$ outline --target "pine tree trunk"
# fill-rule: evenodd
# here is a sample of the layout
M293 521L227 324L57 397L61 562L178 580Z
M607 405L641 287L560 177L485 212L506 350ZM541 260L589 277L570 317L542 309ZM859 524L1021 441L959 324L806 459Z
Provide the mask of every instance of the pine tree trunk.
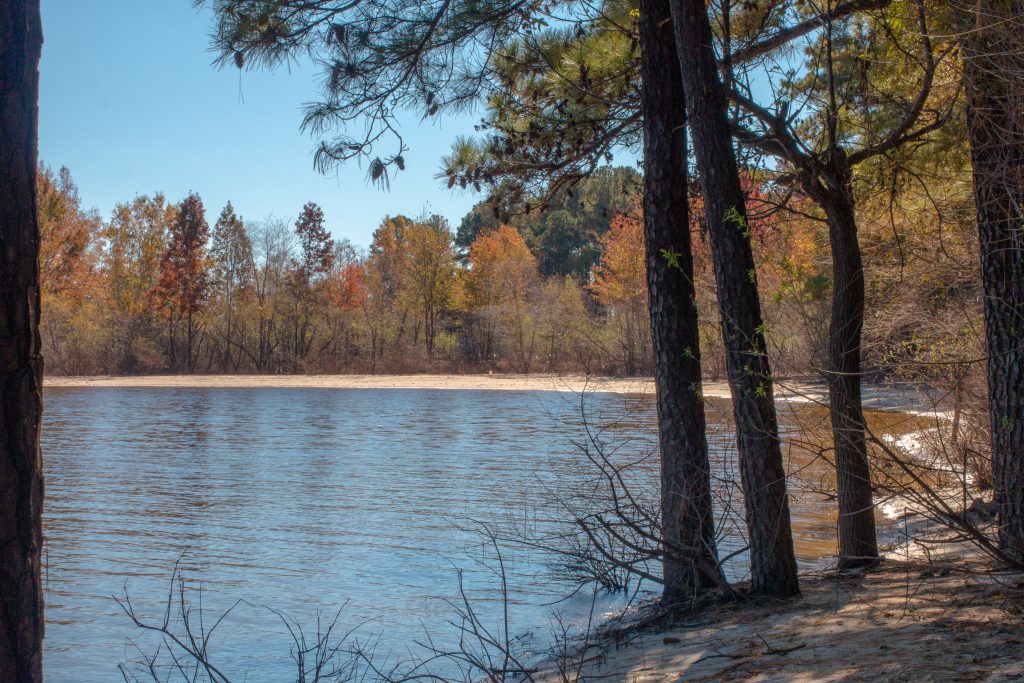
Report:
M685 104L671 26L669 0L641 0L639 21L643 96L644 136L644 229L650 318L655 359L654 370L658 410L661 459L662 533L665 543L663 595L666 601L679 601L724 581L718 569L702 387L699 339L688 214Z
M38 69L42 40L38 0L3 0L0 4L0 444L0 652L0 680L12 683L42 683L43 597L41 576L43 477L39 438L42 403L42 363L38 325L40 309L39 280L39 231L36 200L38 96Z
M784 467L779 441L772 379L767 355L744 197L731 140L725 97L712 46L712 33L703 0L671 0L672 16L688 117L703 192L715 271L726 360L736 426L739 461L749 539L752 593L787 597L799 593Z
M865 425L862 406L860 361L865 295L864 275L858 238L850 170L843 149L836 148L831 166L828 193L817 198L827 217L832 255L833 273L832 309L828 337L828 360L827 375L838 493L839 568L849 568L870 565L878 560L878 554L871 480L865 440Z
M1024 561L1024 214L1024 81L1024 37L1020 19L1024 14L1024 4L1018 0L981 0L969 16L963 42L968 125L979 235L984 305L993 484L998 513L1000 542L1006 552L1017 561Z

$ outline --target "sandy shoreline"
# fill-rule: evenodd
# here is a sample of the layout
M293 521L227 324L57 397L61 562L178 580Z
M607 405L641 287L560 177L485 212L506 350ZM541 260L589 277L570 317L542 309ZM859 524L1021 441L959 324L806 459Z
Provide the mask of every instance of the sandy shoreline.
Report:
M673 628L609 634L563 663L580 681L627 681L631 683L672 683L683 681L996 681L1024 679L1024 645L1020 638L1019 604L1024 595L1021 573L992 571L991 563L972 548L961 548L958 556L938 561L892 559L867 575L802 574L802 595L795 599L749 604L738 603L707 609ZM562 683L561 675L546 667L533 678L540 683Z
M50 376L44 377L44 387L182 388L299 388L322 389L400 389L514 391L601 392L619 394L653 395L655 390L652 377L609 377L574 375L535 374L417 374L413 375L164 375L130 376ZM866 409L936 415L934 404L921 392L912 387L896 385L863 386L863 404ZM822 382L811 379L775 379L775 395L779 402L827 404L827 391ZM703 388L704 397L730 399L729 385L723 381L704 381Z
M49 376L44 378L44 387L176 388L273 388L470 390L487 391L551 391L581 394L595 392L618 394L652 395L656 392L653 377L616 377L540 374L416 374L412 375L159 375L137 376ZM776 399L783 402L827 402L824 388L815 382L805 380L785 381L776 380ZM722 381L704 381L702 389L704 397L726 399L731 397L728 383ZM866 399L864 404L870 407L870 401Z
M424 375L175 375L44 377L44 386L59 387L135 387L158 388L311 388L338 389L399 389L553 391L568 392L596 391L627 394L646 394L654 392L653 381L649 378L620 378L588 377L576 375L512 375L502 374ZM727 386L723 384L716 391L728 392Z

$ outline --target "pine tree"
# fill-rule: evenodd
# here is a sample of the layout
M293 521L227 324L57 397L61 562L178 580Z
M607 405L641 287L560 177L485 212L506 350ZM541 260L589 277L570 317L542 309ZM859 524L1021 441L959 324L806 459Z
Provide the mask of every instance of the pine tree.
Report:
M234 369L232 351L234 344L234 322L237 291L252 283L254 267L252 245L242 219L235 214L232 204L228 201L214 226L211 242L210 252L213 262L211 286L213 290L223 298L225 321L223 354L220 367L225 372Z
M42 362L38 324L40 311L39 260L40 234L36 201L39 75L42 36L39 0L5 0L0 6L0 191L0 330L0 486L0 680L12 683L42 683L42 647L44 630L42 568L43 471L39 440L42 410Z

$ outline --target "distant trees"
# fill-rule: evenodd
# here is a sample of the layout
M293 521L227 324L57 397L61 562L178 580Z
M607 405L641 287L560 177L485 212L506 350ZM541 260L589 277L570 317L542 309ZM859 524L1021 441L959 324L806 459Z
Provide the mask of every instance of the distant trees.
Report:
M43 683L42 650L44 627L42 569L43 555L43 472L39 441L42 411L42 363L40 331L40 235L37 164L39 71L42 37L39 0L12 0L0 4L0 207L0 411L0 613L0 679L14 683Z
M608 324L618 331L624 371L627 375L648 374L651 369L650 336L648 312L644 232L642 212L639 207L629 214L619 213L613 217L609 230L601 240L602 256L600 264L592 267L593 276L589 288L609 316Z
M538 259L540 272L546 276L570 276L582 283L586 282L592 269L598 262L602 253L601 240L610 228L613 217L632 211L631 198L641 190L641 177L632 167L607 166L598 169L572 189L561 190L548 197L545 192L521 200L532 204L530 213L518 213L515 217L516 226ZM481 201L458 225L456 244L464 250L481 234L498 228L510 218L506 207L491 201Z
M222 342L220 368L222 372L236 371L239 366L235 325L237 296L252 287L254 280L253 248L243 221L235 212L232 204L228 201L213 228L210 250L212 261L210 285L213 298L223 304L219 314L224 326L217 326Z
M291 346L295 369L300 369L310 353L318 330L315 312L315 301L322 293L326 281L334 267L334 242L326 227L322 209L314 203L306 203L295 224L295 230L299 251L297 264L291 269L291 275L288 280L291 289L292 309L290 326L292 331Z
M202 342L202 338L197 338L203 328L198 316L207 303L209 279L209 262L207 258L207 245L209 238L209 229L202 202L198 195L191 193L180 204L170 231L170 239L160 259L158 280L149 293L155 307L167 317L168 357L171 371L175 372L181 367L190 372L194 370ZM184 358L180 358L176 330L184 322Z
M154 343L156 336L152 329L156 322L150 296L160 277L161 262L171 227L177 217L177 208L169 204L161 193L151 196L136 196L132 202L115 206L112 217L102 231L104 246L102 268L106 277L109 314L114 317L109 328L116 339L117 356L112 363L116 372L132 373L153 365L162 354Z
M456 260L452 244L453 236L445 219L434 215L429 220L413 222L406 235L408 247L408 283L410 291L420 310L422 318L424 345L428 358L433 358L439 315L451 305L456 281Z
M540 281L536 260L519 232L507 225L486 234L475 241L470 249L469 258L470 267L465 278L466 305L472 311L470 321L472 353L482 360L494 358L500 354L510 359L517 372L528 372L532 366L533 348L536 340L533 318L530 305L537 292Z

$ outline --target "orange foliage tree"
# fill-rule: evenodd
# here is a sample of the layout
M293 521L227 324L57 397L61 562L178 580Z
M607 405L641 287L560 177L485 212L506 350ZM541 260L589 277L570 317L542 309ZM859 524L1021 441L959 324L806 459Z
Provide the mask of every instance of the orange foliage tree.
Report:
M609 321L616 329L625 372L630 375L651 371L650 332L648 318L645 249L641 209L638 201L632 213L618 213L612 219L609 231L601 240L603 252L601 263L593 269L589 289L607 310Z
M536 259L517 230L505 225L477 238L470 247L469 267L464 280L465 304L471 315L470 324L474 331L470 336L475 351L473 355L482 360L492 359L501 351L507 351L518 371L527 373L533 354L534 336L529 304L540 283Z
M168 354L171 371L179 370L175 334L175 329L180 322L185 322L185 338L184 357L186 370L194 370L201 340L197 340L198 324L197 314L202 311L206 303L208 291L210 263L207 257L207 246L209 231L202 202L198 195L191 193L179 205L177 216L171 228L170 241L161 258L159 279L150 294L150 299L154 306L168 317Z

